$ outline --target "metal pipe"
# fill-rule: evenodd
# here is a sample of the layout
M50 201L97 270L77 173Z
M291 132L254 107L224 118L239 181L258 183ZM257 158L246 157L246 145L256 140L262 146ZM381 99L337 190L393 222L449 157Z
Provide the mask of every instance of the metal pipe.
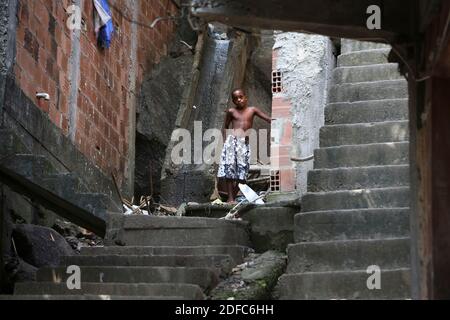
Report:
M312 155L306 158L303 158L291 157L291 161L296 162L304 162L309 161L314 159L314 155Z

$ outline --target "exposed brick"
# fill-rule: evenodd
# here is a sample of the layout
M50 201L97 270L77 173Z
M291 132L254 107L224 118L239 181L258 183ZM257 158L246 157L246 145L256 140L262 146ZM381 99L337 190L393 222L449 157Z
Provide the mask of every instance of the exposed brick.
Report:
M29 13L28 6L25 1L27 0L23 1L20 1L19 4L19 10L18 8L19 16L19 25L24 25L28 24L29 17Z
M146 28L138 28L138 61L136 78L130 80L129 73L131 50L131 24L119 14L114 14L114 23L119 26L110 50L99 50L93 31L92 1L84 1L84 10L83 14L88 30L82 32L78 108L81 121L75 133L76 144L82 152L105 170L112 168L119 172L118 180L122 181L121 175L125 174L126 156L128 151L129 111L132 103L130 88L132 82L139 89L145 73L167 53L167 46L174 26L174 21L161 21L153 31ZM71 52L72 32L66 26L65 8L71 4L72 0L36 0L30 1L20 0L18 14L19 20L16 38L17 53L14 71L17 81L27 96L37 103L35 96L36 90L42 90L51 94L51 101L41 108L46 109L52 121L61 128L64 134L69 132L68 111L69 84L79 80L73 78L68 64ZM157 16L166 15L166 9L175 14L176 10L170 1L140 1L140 21L151 21ZM130 1L118 0L113 2L126 16L131 17Z
M33 59L37 62L39 59L39 43L38 43L36 38L32 32L28 29L25 29L24 48L32 55Z
M281 118L289 118L291 115L291 107L289 106L280 106L276 107L273 107L272 112L272 118L278 119Z
M294 191L296 183L295 182L295 171L291 168L289 169L281 169L280 172L280 176L281 190L279 191L286 192Z

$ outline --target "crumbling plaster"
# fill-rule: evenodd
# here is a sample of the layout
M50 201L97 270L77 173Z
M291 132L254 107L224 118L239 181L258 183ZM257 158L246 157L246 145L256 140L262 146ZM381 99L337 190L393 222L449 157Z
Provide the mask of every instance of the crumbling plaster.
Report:
M282 97L290 101L291 105L292 124L293 128L292 151L291 157L298 158L307 158L313 155L315 149L319 148L319 139L320 129L324 124L324 109L327 103L327 93L332 72L336 64L336 60L333 54L333 42L327 37L290 32L276 32L274 48L277 56L276 64L273 68L283 73L282 82L283 88ZM307 188L307 172L313 168L313 159L305 162L294 162L296 173L296 183L297 191L301 194L305 193Z

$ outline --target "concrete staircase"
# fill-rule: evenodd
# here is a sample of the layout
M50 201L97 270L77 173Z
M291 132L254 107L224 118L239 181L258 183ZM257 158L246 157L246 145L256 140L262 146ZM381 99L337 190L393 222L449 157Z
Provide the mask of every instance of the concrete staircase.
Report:
M320 134L320 149L316 150L314 168L308 175L308 193L302 198L302 212L295 216L294 243L288 247L288 272L280 278L277 289L280 299L406 299L410 297L409 286L410 263L409 218L408 106L407 83L400 75L395 64L387 63L388 46L344 40L341 54L338 59L338 67L334 70L332 86L329 93L329 103L325 112L326 123ZM367 268L373 264L381 268L381 290L371 290L367 288L368 273Z
M60 267L40 269L37 274L37 282L23 283L16 284L14 296L4 296L0 299L24 299L28 300L43 299L50 300L71 299L94 300L100 299L111 300L135 299L140 300L202 300L218 284L220 279L228 276L236 265L242 263L247 254L252 251L249 247L248 223L240 221L229 221L207 218L132 216L115 215L112 220L109 238L122 246L83 248L81 255L64 257ZM67 280L70 275L66 273L67 267L72 265L79 266L81 271L81 290L70 290L67 286Z
M37 271L37 282L17 283L13 296L0 296L0 300L110 300L187 299L192 300L203 299L218 284L220 279L228 276L236 265L242 263L247 254L251 252L248 222L219 220L213 218L181 217L124 216L119 208L115 208L107 195L90 193L80 179L71 173L58 171L46 157L33 154L23 145L20 139L9 130L0 129L0 179L15 191L24 195L71 221L104 237L108 247L83 248L81 255L64 257L59 267L42 268ZM71 265L80 266L81 290L70 290L67 285L67 281L71 275L66 272Z
M79 177L65 170L57 170L46 157L34 154L27 149L18 136L8 129L0 129L0 180L16 192L24 195L70 221L92 231L101 236L105 235L110 211L117 212L122 212L122 208L114 204L106 194L92 193Z

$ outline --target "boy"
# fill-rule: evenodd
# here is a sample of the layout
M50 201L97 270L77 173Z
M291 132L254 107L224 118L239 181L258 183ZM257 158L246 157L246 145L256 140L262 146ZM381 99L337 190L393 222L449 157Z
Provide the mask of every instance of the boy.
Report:
M250 165L250 150L248 138L246 131L253 127L253 120L256 115L271 124L271 118L256 107L249 107L247 98L243 89L235 89L232 94L232 101L237 106L226 111L225 124L223 134L225 143L222 151L220 164L217 177L226 179L227 190L228 194L228 203L234 203L238 190L238 184L241 183L245 184ZM231 122L232 126L232 134L225 138L226 132Z

